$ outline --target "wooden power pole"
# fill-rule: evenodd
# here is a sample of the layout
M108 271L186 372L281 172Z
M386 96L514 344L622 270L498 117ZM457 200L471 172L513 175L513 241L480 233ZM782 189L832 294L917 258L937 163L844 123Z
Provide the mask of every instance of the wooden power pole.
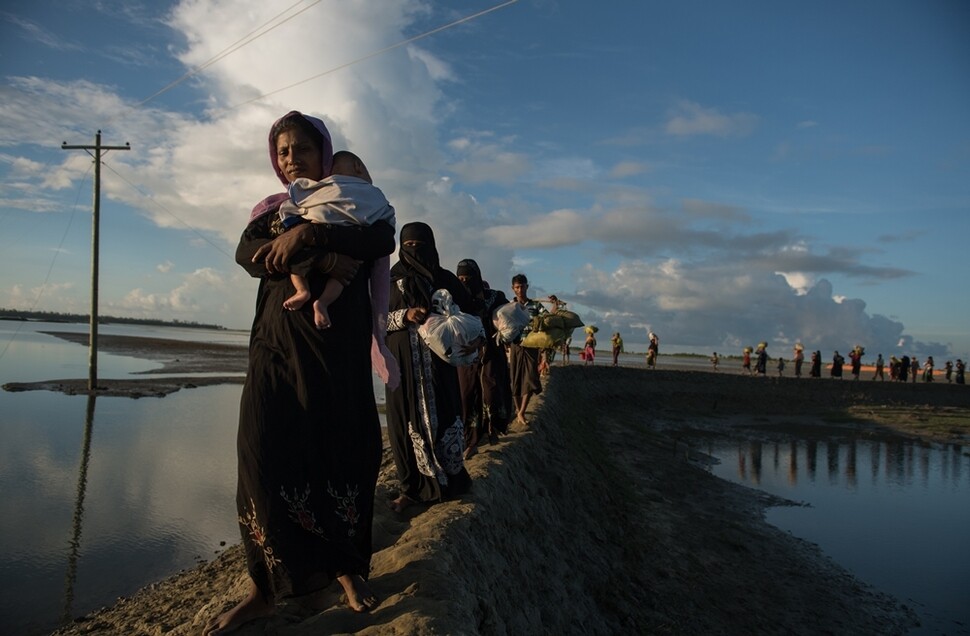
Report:
M89 370L88 389L91 394L97 389L98 306L99 252L100 185L101 155L110 150L130 150L130 144L126 142L125 146L102 146L101 141L101 131L98 129L94 145L69 145L63 141L62 150L79 149L84 150L93 157L95 166L94 175L92 238L92 286L90 320L89 347Z

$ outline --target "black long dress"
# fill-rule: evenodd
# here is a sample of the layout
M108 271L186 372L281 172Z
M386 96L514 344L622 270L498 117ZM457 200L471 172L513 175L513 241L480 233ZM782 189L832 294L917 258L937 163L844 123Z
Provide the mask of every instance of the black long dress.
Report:
M386 407L388 438L400 482L400 493L415 501L433 503L462 494L470 486L470 478L463 464L464 427L461 415L461 396L456 368L435 355L418 333L416 325L405 320L405 313L412 305L406 297L403 281L404 268L398 262L391 271L392 280L389 298L387 345L399 363L402 381L396 390L386 389ZM471 298L455 274L437 267L432 287L447 289L463 312L471 313Z
M473 297L474 314L481 318L485 330L486 340L481 357L472 364L458 368L462 397L462 414L466 427L479 427L479 439L506 433L512 413L511 383L508 359L503 345L499 344L494 337L496 330L491 318L493 310L508 303L507 297L500 290L484 289L480 298Z
M282 302L295 291L287 274L268 275L263 264L250 262L258 247L269 241L271 213L252 221L244 232L236 252L236 262L260 280L250 342L249 368L241 399L237 442L238 464L237 511L250 575L265 599L301 595L318 590L345 573L368 576L371 552L373 501L381 455L381 432L373 388L370 354L372 327L366 264L330 308L332 327L323 331L314 327L311 302L299 311L285 311ZM321 290L324 276L310 273L326 250L369 261L394 251L394 229L382 221L369 227L313 225L317 248L298 253L289 263L293 272L308 276L314 296Z

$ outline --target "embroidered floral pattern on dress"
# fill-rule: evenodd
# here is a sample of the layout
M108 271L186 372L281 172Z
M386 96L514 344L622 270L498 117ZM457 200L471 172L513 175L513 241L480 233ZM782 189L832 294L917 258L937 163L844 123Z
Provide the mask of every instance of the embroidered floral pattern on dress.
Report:
M427 445L420 430L416 429L414 422L408 421L408 433L411 440L414 454L416 467L421 474L431 477L435 477L435 472L432 466L432 459L427 451Z
M314 512L307 505L307 501L311 493L309 483L302 494L298 493L294 487L292 496L288 496L286 489L282 487L280 492L281 496L288 504L288 508L289 518L305 530L325 539L327 538L323 529L317 526L317 524Z
M436 455L441 458L441 463L445 473L449 475L454 475L460 472L463 467L464 433L463 423L461 418L456 418L455 422L442 434L441 438L436 445Z
M447 476L442 469L436 457L433 442L437 436L438 425L431 352L412 324L409 328L409 339L411 355L411 365L414 370L416 397L415 404L420 422L409 422L408 431L412 441L417 467L420 473L429 477L434 477L443 485L447 485Z
M239 524L247 527L251 541L261 549L265 564L268 570L272 572L275 566L279 564L280 560L275 557L273 548L267 545L267 535L263 527L258 522L254 502L251 498L250 507L245 516L238 517Z
M390 311L387 318L387 332L401 331L407 328L406 317L407 310L405 309ZM398 281L400 287L401 281Z
M463 466L464 424L459 416L442 435L442 439L437 442L439 426L434 383L434 355L417 332L417 326L404 320L405 310L394 310L388 314L388 331L408 329L410 361L401 360L402 364L410 364L414 375L415 404L418 421L408 421L407 431L411 441L417 469L423 475L434 478L443 486L448 486L448 475L458 473ZM403 280L397 280L399 290L404 291Z
M353 537L356 533L356 526L360 519L360 514L357 504L357 497L359 493L359 485L352 488L348 483L346 486L346 496L341 496L328 482L327 487L328 493L335 499L337 504L335 511L336 516L348 526L347 535Z

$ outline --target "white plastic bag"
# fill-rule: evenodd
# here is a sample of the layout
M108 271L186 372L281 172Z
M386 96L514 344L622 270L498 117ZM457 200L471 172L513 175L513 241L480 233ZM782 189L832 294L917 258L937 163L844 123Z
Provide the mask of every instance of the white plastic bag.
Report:
M479 357L477 348L466 354L462 350L465 346L484 335L484 328L481 321L478 317L461 312L446 289L439 289L432 295L432 311L417 331L430 349L442 359L455 367L473 363Z
M508 344L518 340L523 330L530 322L530 317L528 313L520 303L513 301L502 305L494 310L492 315L493 323L496 329L495 339L498 344Z

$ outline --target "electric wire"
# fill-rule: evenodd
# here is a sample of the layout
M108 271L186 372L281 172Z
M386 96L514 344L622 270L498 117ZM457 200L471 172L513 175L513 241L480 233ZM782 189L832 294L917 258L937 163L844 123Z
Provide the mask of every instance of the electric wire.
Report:
M200 72L279 27L318 4L322 0L315 0L295 13L274 24L272 23L292 10L306 0L300 0L274 16L206 61L190 70L182 76L135 104L133 108L139 108ZM258 101L375 57L488 14L516 3L519 0L508 0L491 7L448 23L384 48L339 65L289 85L274 90L227 108L220 112L227 112ZM230 258L235 258L220 246L157 201L110 165L102 160L102 164L136 191L215 249ZM56 253L44 282L45 287L50 278L56 258ZM32 305L31 310L37 305L43 292L43 285ZM1 359L9 347L9 341L0 355ZM66 230L60 246L66 238ZM66 229L70 230L71 221Z
M133 108L139 108L155 98L167 92L181 83L236 51L267 34L273 30L300 15L321 2L321 0L315 0L309 5L292 15L262 31L259 31L306 0L300 0L274 16L206 61L193 68L180 77L149 96L134 104Z
M54 266L58 256L61 252L74 220L81 193L81 189L84 183L83 177L79 182L75 201L68 223L53 255L45 277L30 307L27 311L32 313L35 309L41 298L51 277ZM0 353L0 361L3 358L10 346L19 334L24 323L19 322L14 332ZM90 166L84 175L85 177L92 171Z
M109 163L102 162L102 165L121 179L147 200L169 215L190 231L221 253L231 259L236 258L219 245L211 240L198 230L153 198L151 194L146 192L112 167Z
M444 25L435 28L392 45L365 55L299 81L263 94L216 112L215 114L221 114L264 99L268 97L301 85L324 76L378 56L411 43L425 38L458 25L478 18L492 12L499 10L519 1L517 0L507 0L507 1Z
M227 108L217 113L227 112L305 83L398 48L461 24L468 22L518 2L518 0L509 0L422 33L395 44L373 52L302 80ZM138 103L136 107L141 106L191 76L243 47L319 3L321 0L317 0L295 14L259 33L254 37L250 37L275 19L291 10L300 3L296 3L228 47L214 57L154 94ZM231 258L234 258L187 222L179 217L156 201L152 197L104 162L103 165L113 172L143 196L217 250Z

